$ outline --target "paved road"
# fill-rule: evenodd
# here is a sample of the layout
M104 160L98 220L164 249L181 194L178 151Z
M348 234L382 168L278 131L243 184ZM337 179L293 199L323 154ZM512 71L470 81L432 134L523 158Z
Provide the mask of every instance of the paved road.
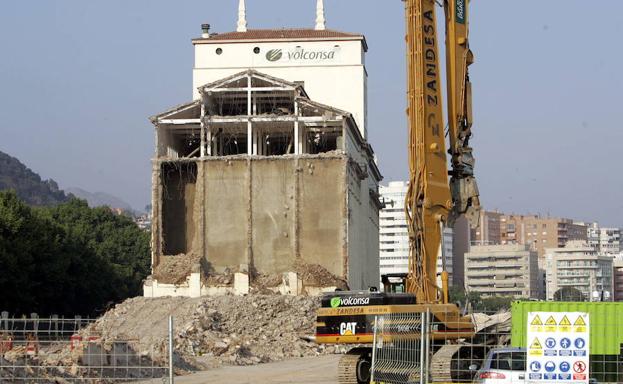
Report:
M318 357L294 359L280 362L241 367L226 367L175 378L175 384L244 384L283 384L294 383L337 384L337 366L340 355L331 355ZM161 379L149 383L162 383Z

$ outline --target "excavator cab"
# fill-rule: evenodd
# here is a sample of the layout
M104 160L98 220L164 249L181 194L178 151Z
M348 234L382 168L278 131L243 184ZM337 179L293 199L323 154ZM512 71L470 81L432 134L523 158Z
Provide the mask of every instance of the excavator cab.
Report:
M381 279L383 287L383 291L387 293L402 293L406 292L407 277L407 273L396 273L394 274L388 274L382 275Z

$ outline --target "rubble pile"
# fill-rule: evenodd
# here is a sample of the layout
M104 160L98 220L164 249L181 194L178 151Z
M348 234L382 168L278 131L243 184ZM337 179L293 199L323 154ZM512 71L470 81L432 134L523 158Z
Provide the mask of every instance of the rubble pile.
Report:
M319 305L319 298L256 294L245 296L217 296L194 299L186 298L135 298L118 305L92 325L89 331L101 334L103 341L115 339L138 339L143 346L150 346L155 350L166 351L168 315L173 315L175 323L174 328L176 359L189 369L204 369L227 365L248 365L283 360L288 358L310 356L328 353L344 352L330 346L318 345L308 339L314 332L315 313Z

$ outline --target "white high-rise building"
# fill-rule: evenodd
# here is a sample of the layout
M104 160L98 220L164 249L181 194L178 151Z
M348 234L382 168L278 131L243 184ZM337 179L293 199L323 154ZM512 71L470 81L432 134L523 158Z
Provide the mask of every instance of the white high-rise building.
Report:
M557 291L563 288L573 288L581 292L585 300L592 300L595 293L611 299L613 292L613 257L600 253L583 241L569 241L563 248L546 248L546 292L548 300L554 300Z
M593 223L587 226L587 237L588 245L593 247L598 253L605 254L616 255L623 251L621 247L621 228L612 228L600 227L598 223Z
M379 233L380 259L380 275L404 274L408 272L409 243L408 232L404 208L405 200L409 183L401 181L390 182L387 186L379 186L379 193L386 206L380 212L380 229ZM449 274L450 284L452 284L453 262L453 232L451 228L445 228L443 238L443 252L440 252L437 262L437 268L440 273L443 266L443 255L445 255L445 268Z

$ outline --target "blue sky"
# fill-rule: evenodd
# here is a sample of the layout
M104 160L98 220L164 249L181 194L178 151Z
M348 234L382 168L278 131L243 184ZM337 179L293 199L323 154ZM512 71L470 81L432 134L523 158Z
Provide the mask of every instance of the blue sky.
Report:
M191 98L193 54L190 39L200 34L200 23L209 22L215 32L229 31L235 28L237 0L105 0L42 1L22 0L3 3L0 14L0 149L20 159L45 178L53 178L63 187L76 187L115 194L141 209L150 199L150 160L153 150L153 130L146 117ZM518 213L540 213L623 226L623 185L620 150L623 134L620 115L623 108L620 39L623 34L623 2L615 0L472 0L471 45L477 60L471 69L474 88L475 137L473 141L483 204L488 208ZM368 54L370 138L387 181L406 178L405 67L403 4L400 0L325 0L329 28L366 34L370 50ZM247 0L249 28L314 26L315 0Z

